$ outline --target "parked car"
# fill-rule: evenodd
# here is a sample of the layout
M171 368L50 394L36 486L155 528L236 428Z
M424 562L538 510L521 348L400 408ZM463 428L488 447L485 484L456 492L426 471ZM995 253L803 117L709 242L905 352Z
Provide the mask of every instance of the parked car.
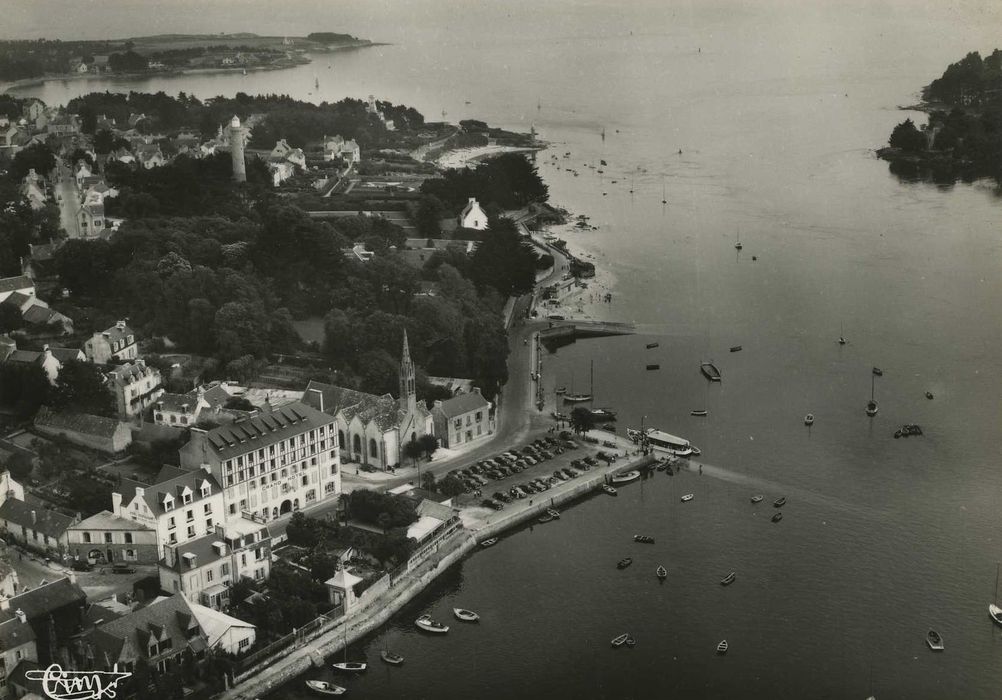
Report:
M131 574L136 572L136 568L128 564L122 563L117 563L112 565L112 572L116 574Z
M88 572L92 571L94 567L89 561L85 560L74 560L71 565L71 568L75 571L84 572Z

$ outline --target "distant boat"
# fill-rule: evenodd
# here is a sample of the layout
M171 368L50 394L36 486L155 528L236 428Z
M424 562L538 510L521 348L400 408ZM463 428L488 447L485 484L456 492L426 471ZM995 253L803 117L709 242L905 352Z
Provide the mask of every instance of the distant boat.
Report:
M541 524L545 524L554 520L554 517L548 513L545 513L537 519L537 522Z
M926 392L925 393L925 397L930 400L932 400L934 397L933 393L928 391Z
M346 662L341 662L333 663L332 667L335 671L356 673L363 672L367 669L367 664L363 662Z
M617 568L622 570L626 568L632 564L633 559L628 557L621 560L617 563Z
M564 387L560 387L554 390L557 395L561 395L566 394L568 388Z
M755 504L760 502L765 498L761 495L756 495L750 498L751 502L751 503Z
M465 622L477 622L480 618L476 612L470 610L459 608L454 608L453 612L456 618Z
M661 368L659 364L649 364L645 366L648 371L658 370Z
M717 654L725 654L728 650L728 642L725 640L721 640L718 644L716 648Z
M617 413L613 410L608 408L594 408L589 411L592 418L598 420L616 420Z
M315 89L318 89L319 87L319 81L318 77L316 78L315 79Z
M877 376L882 376L883 374L883 370L877 367L873 367L872 369L872 373Z
M786 504L787 500L785 496L774 501L773 505L777 508L781 507Z
M662 204L665 205L667 204L666 193L665 184L663 179L663 193Z
M740 250L744 247L743 246L740 241L740 230L738 229L736 236L736 242L734 246L736 250Z
M866 409L866 414L871 417L875 416L878 412L879 408L874 396L874 383L876 375L874 373L871 377L871 399L867 402Z
M709 380L713 382L717 382L721 381L721 374L717 367L712 362L702 362L700 368L703 375Z
M838 339L839 345L843 345L847 344L847 340L844 336L844 322L840 322L840 335Z
M733 583L736 579L736 573L732 571L720 581L720 585L727 586Z
M589 394L564 394L562 398L564 402L584 402L592 400L592 396Z
M550 515L553 519L559 519L560 515L559 511L554 508L547 508L546 513Z
M778 511L772 516L771 521L774 522L778 522L782 520L783 516L781 511Z
M632 648L632 647L636 646L636 640L632 635L627 638L625 645Z
M496 544L499 539L495 537L493 537L485 540L480 543L480 546L485 547L490 547Z
M811 412L805 415L804 421L805 425L809 426L813 425L813 424L815 420L814 416Z
M658 342L654 342L652 343L648 343L646 346L647 349L651 349L659 347L659 343Z
M697 410L692 410L690 413L691 416L700 417L705 417L708 415L708 411L704 409L699 409Z
M607 166L607 162L605 160L601 160L600 158L600 164L603 166Z
M309 689L319 694L332 696L337 695L342 695L348 691L344 688L326 681L314 680L306 680L306 685Z
M732 353L741 351L743 348L741 345L731 346L730 351Z
M613 647L620 647L626 642L630 635L628 634L623 634L614 638L611 642Z
M656 570L656 575L658 579L663 581L667 578L668 572L662 565L659 565Z
M428 615L424 615L415 620L415 625L420 629L427 632L441 634L447 633L449 631L449 627L435 621Z
M606 494L614 496L618 494L617 490L613 487L607 484L603 484L602 489Z
M694 494L689 493L681 497L681 502L688 502L694 499Z
M610 482L614 484L620 484L629 483L639 478L640 476L640 472L636 470L632 470L611 476Z
M655 538L651 536L643 535L634 535L634 541L640 543L655 544Z
M389 651L390 650L382 650L381 653L381 657L383 661L391 665L401 665L404 661L404 657Z
M995 623L1002 626L1002 609L998 605L999 566L998 562L997 564L995 595L994 603L989 604L988 608L990 616Z
M942 638L940 634L931 628L927 634L926 642L932 651L941 651L945 649L945 646Z

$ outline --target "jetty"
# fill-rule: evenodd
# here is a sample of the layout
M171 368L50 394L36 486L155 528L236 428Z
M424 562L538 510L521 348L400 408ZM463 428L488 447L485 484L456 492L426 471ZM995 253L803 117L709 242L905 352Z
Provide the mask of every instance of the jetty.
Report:
M551 319L549 327L539 331L539 341L550 347L560 346L572 343L579 338L629 335L636 333L636 327L628 323L601 321L569 320Z

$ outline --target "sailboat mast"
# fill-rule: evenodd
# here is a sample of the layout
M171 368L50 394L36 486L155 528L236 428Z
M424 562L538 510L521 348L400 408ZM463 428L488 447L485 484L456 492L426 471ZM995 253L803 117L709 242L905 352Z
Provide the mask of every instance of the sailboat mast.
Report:
M996 605L998 602L998 595L999 573L999 563L997 562L996 582L995 591L995 599Z
M871 401L873 401L874 397L875 375L871 373Z
M594 398L594 362L595 361L591 360L590 381L590 388L589 392L593 400Z

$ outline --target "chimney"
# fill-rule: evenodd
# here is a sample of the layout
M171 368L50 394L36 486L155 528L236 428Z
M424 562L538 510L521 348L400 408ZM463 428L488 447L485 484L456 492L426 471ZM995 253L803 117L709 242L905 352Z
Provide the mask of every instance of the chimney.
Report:
M470 197L468 201L469 204L472 205L476 204L476 198L472 197Z
M144 487L136 486L135 489L136 497L141 498L145 497L145 489Z
M27 619L26 620L26 615L22 609L19 609L14 613L22 624L26 623Z
M126 321L124 320L118 320L116 324L116 328L120 330L124 330L126 327Z
M47 357L51 356L51 352L50 347L48 344L44 344L46 345L43 345L43 352Z
M31 521L33 525L36 524L37 520L37 514L35 510L31 510Z
M226 543L219 541L214 541L212 544L213 549L217 555L221 557L226 555Z
M112 497L113 513L116 515L120 515L121 511L122 499L122 494L118 492L112 492Z

